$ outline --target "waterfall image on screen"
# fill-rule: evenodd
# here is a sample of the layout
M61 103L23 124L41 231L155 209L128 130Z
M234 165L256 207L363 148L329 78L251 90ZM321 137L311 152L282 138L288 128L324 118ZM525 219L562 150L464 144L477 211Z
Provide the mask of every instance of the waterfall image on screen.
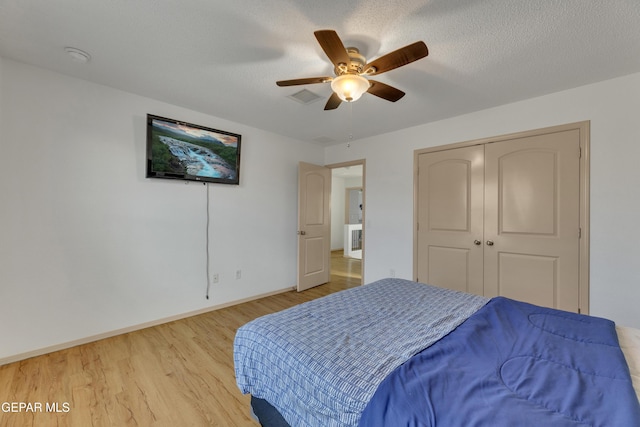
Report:
M148 120L147 153L148 161L147 176L152 177L238 184L239 164L240 135L235 134L149 115Z

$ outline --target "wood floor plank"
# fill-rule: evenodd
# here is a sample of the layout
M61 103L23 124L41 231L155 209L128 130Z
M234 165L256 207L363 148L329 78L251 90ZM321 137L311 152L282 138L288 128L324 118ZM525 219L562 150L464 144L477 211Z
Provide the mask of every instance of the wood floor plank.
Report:
M339 251L332 254L332 274L330 283L299 293L291 291L146 329L113 337L6 365L0 367L0 404L6 405L0 411L0 426L7 427L168 426L201 426L254 427L258 425L249 415L249 397L241 394L235 383L233 360L233 341L237 328L255 318L360 284L360 260L343 258ZM30 412L25 408L20 412L4 411L13 402L33 405ZM41 403L41 412L34 406Z

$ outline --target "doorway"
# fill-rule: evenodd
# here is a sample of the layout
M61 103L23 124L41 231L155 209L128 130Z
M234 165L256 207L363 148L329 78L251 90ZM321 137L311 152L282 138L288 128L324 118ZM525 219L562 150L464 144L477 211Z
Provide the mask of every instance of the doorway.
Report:
M363 225L364 211L364 172L365 168L364 159L353 162L328 165L332 173L331 198L331 281L341 282L349 287L362 285L363 281L363 273L364 235Z

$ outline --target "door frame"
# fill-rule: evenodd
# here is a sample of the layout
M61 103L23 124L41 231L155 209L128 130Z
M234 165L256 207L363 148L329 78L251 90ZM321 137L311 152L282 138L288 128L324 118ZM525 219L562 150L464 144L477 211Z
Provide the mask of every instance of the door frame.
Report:
M366 246L365 242L366 238L365 237L366 233L365 229L366 219L366 159L360 159L356 160L325 165L328 169L336 169L351 166L362 165L362 225L363 223L362 232L362 245L361 276L361 284L365 284L365 250Z
M413 215L413 278L417 281L418 267L418 167L418 157L422 154L496 142L570 130L579 130L579 157L579 193L580 203L579 276L579 305L581 314L589 314L589 261L590 231L589 227L590 205L590 120L542 128L449 144L414 150Z

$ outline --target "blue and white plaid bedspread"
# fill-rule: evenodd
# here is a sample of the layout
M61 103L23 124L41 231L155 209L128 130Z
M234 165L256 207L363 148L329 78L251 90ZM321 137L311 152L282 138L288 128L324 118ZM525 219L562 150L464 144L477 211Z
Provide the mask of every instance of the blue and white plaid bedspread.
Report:
M236 381L241 391L266 400L276 407L291 426L329 427L340 426L357 426L361 413L383 379L392 371L409 358L442 338L488 302L487 298L440 288L401 279L383 279L372 284L350 289L259 318L239 328L235 337L234 354Z

